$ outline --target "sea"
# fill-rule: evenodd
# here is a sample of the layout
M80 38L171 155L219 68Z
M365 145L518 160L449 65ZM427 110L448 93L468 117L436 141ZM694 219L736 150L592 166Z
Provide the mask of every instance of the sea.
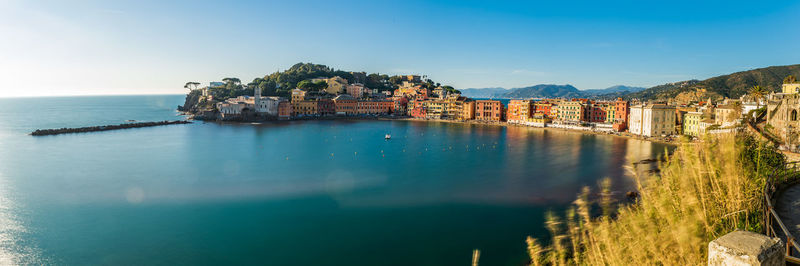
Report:
M420 121L337 120L248 123L195 122L191 124L36 137L27 134L37 129L119 124L128 121L155 121L185 119L175 109L185 98L181 95L0 98L0 264L125 265L468 265L475 249L480 250L480 265L524 265L527 261L525 237L549 238L542 219L546 211L563 214L584 185L596 191L600 178L611 178L616 197L624 204L624 193L636 189L631 163L657 157L670 150L670 146L620 137L535 128Z

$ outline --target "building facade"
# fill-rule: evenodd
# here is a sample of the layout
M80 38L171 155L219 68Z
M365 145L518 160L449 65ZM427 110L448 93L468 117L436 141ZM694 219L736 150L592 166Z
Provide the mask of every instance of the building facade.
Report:
M558 105L558 112L557 119L562 121L569 122L578 122L582 121L584 116L585 108L584 104L580 101L565 101Z
M527 120L531 117L532 105L532 101L528 100L510 100L508 106L506 114L506 120L510 123L518 123L523 122Z
M682 129L684 135L693 136L700 136L701 134L700 127L700 123L703 119L703 113L694 111L692 112L686 112L682 120L682 125L683 131Z
M504 107L501 101L494 100L475 100L475 120L486 121L498 122L504 120Z
M676 122L675 113L675 108L664 104L648 104L646 105L639 105L630 108L629 128L629 132L637 135L649 137L667 135L674 135Z

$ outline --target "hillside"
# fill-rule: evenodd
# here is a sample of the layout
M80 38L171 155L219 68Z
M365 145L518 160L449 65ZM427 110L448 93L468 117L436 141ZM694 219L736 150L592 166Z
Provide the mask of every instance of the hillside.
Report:
M637 87L621 85L617 85L604 89L593 89L580 91L586 95L596 95L617 94L619 93L623 94L627 93L638 92L647 89L643 87Z
M700 81L693 80L671 83L657 86L638 92L627 94L624 97L628 99L636 99L649 100L673 98L678 96L682 93L687 93L691 94L704 89L709 96L719 95L721 97L737 98L744 94L751 88L756 85L763 87L768 91L778 91L785 77L791 75L800 76L800 65L790 65L786 66L775 66L744 71L715 77Z

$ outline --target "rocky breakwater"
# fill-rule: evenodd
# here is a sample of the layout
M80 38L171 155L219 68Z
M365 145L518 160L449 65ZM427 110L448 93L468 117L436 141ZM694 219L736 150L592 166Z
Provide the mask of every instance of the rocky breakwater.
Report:
M176 120L174 121L143 122L135 123L127 123L115 125L97 126L74 128L46 129L38 129L30 133L30 135L35 136L40 136L53 135L73 133L81 133L103 131L123 129L134 128L149 127L165 125L180 124L188 124L193 122L182 120Z

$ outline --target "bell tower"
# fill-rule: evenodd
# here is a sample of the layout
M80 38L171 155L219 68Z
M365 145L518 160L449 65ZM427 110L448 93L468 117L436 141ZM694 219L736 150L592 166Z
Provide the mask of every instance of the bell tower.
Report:
M256 112L261 112L259 111L263 109L261 106L261 90L259 86L257 84L254 89L254 105Z

